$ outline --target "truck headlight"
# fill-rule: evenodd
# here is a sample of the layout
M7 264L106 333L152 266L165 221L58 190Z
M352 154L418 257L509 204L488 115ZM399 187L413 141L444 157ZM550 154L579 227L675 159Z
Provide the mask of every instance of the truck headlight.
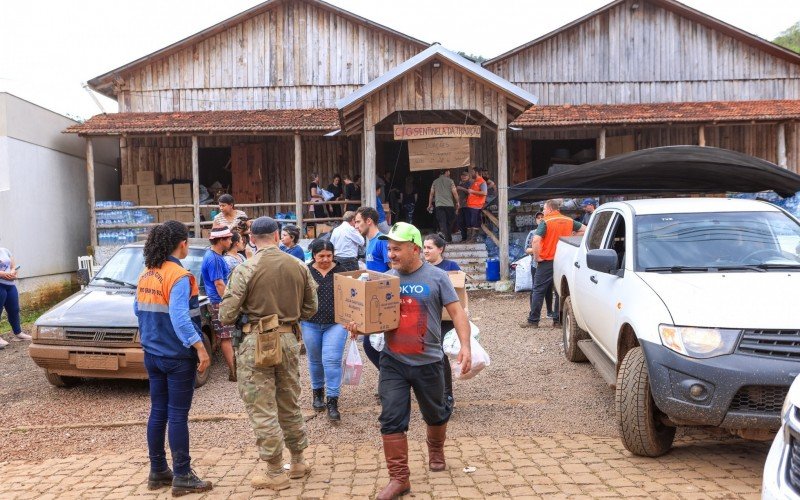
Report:
M660 337L663 345L680 354L695 358L708 358L731 353L735 348L741 331L732 329L686 327L662 324L659 328Z
M789 411L797 405L800 401L800 377L796 377L790 387L784 402L781 413L782 419L785 419Z
M35 335L36 339L47 340L60 340L65 338L65 332L64 328L60 327L46 326L38 326L35 330Z

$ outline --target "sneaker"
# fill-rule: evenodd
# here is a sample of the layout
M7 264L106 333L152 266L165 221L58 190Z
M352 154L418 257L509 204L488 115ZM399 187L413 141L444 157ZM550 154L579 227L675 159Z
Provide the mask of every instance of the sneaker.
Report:
M2 338L0 338L0 349L1 349L5 348L8 344L9 343Z
M524 329L531 328L538 328L539 324L538 322L529 322L525 322L520 324L519 327Z
M18 334L14 334L11 339L18 342L24 340L28 341L33 340L31 336L23 332L22 332Z

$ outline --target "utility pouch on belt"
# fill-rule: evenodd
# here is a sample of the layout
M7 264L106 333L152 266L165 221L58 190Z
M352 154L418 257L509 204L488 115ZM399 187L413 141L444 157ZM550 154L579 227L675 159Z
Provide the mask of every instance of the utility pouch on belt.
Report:
M280 365L282 361L281 332L279 331L280 323L277 315L271 315L260 319L256 328L255 363L255 367L265 368Z

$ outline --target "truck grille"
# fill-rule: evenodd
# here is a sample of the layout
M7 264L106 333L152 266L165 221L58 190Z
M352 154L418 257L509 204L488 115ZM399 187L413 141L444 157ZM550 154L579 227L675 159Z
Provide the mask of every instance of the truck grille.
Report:
M737 392L732 401L729 410L732 411L744 411L761 413L766 414L779 414L789 389L789 386L744 386Z
M122 343L134 343L137 339L137 329L109 329L105 330L85 329L67 329L65 333L66 340L89 343L111 343L115 344Z
M800 330L744 330L741 340L737 349L738 353L790 359L800 359Z

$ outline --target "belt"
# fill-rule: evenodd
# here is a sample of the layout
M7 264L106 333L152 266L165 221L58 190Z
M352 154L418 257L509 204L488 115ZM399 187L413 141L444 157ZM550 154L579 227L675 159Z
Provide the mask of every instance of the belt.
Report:
M294 323L286 322L282 322L277 328L276 330L281 333L293 333L297 336L299 329L299 324L295 322ZM257 333L256 330L258 329L259 321L255 321L245 324L242 328L242 332L245 336L250 333Z

